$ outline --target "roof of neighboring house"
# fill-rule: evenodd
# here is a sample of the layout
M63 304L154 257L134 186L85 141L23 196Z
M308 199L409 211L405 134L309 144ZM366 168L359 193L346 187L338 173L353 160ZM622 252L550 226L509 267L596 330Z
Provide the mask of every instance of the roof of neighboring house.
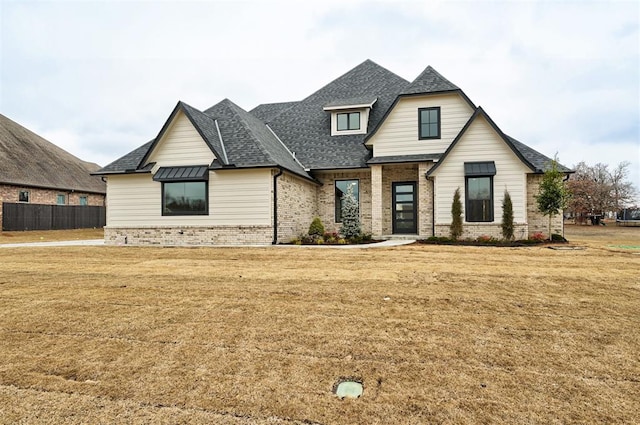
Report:
M99 165L83 161L1 114L0 115L0 183L5 184L63 190L70 190L102 194L106 193L106 184L98 177L89 174L99 169Z
M300 101L262 104L247 112L227 99L202 112L180 101L174 111L156 139L161 137L177 110L183 110L217 158L209 167L213 169L278 166L310 179L309 170L366 168L371 164L425 160L443 160L447 154L424 156L406 156L374 158L364 142L374 134L395 104L403 97L424 94L457 93L474 109L478 109L459 88L429 66L411 83L382 67L369 59ZM371 106L367 134L331 136L331 112L324 110L358 105ZM140 172L143 165L155 145L153 140L103 168L97 174ZM496 126L498 132L521 160L535 172L540 172L550 159L514 139L506 137ZM216 123L220 130L222 141L217 133Z

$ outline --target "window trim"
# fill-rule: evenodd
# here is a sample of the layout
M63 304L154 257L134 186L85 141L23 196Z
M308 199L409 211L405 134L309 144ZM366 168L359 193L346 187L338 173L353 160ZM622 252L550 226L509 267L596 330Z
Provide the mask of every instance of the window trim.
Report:
M186 181L181 180L177 181L161 181L161 216L196 216L209 215L209 195L208 180L192 180ZM177 183L204 183L205 191L204 189L205 197L205 208L203 212L180 212L174 213L165 211L165 184L175 184Z
M80 195L78 199L78 202L80 206L88 206L88 196L84 195ZM84 204L83 202L84 199Z
M494 198L494 175L466 175L465 178L465 222L470 223L490 223L495 221L494 206L495 199ZM488 220L470 220L469 213L470 210L469 205L470 200L469 197L468 183L470 178L489 178L490 198L490 207L489 209L490 215Z
M441 139L441 107L430 107L418 108L418 136L419 140L437 139ZM422 111L429 111L432 110L438 110L437 125L437 135L433 136L423 136L422 131Z
M57 194L56 205L67 205L67 198L66 194ZM60 202L61 198L63 202L62 203Z
M342 112L336 113L336 132L358 131L361 129L362 125L361 121L362 115L360 111L351 111L347 112ZM339 127L339 118L342 114L347 116L347 128L341 129ZM351 116L356 114L358 115L357 122L357 128L351 128Z
M358 190L357 198L358 208L358 213L360 214L360 178L346 178L344 179L335 179L334 182L334 223L337 224L342 223L342 220L338 221L338 204L336 201L336 197L337 183L345 181L353 181L357 182ZM340 210L341 212L341 207Z

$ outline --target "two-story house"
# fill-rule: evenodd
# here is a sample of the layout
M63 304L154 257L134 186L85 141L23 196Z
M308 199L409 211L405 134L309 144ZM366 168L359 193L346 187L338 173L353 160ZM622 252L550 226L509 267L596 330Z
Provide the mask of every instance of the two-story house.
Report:
M506 189L512 198L517 238L524 238L536 231L546 232L548 222L536 209L535 198L542 174L550 159L502 132L485 111L470 100L463 91L429 66L411 83L371 61L366 61L300 101L260 105L248 112L226 99L202 112L179 101L156 138L96 172L107 179L108 204L105 237L108 243L159 244L261 244L286 242L306 231L314 217L319 216L328 231L340 229L342 196L350 185L357 199L363 230L380 239L401 235L423 238L448 235L454 190L459 187L464 205L464 237L501 236L502 200ZM561 233L562 220L557 218L552 231Z

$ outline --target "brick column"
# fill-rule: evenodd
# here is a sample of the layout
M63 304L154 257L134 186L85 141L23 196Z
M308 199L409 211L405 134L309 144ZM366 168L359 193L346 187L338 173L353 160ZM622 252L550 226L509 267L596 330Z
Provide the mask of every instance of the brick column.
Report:
M418 205L419 209L418 214L418 235L426 237L433 236L432 232L433 208L434 209L432 192L433 186L432 182L426 179L426 173L433 165L433 163L420 163L418 166Z
M371 229L373 237L382 236L382 165L371 165Z

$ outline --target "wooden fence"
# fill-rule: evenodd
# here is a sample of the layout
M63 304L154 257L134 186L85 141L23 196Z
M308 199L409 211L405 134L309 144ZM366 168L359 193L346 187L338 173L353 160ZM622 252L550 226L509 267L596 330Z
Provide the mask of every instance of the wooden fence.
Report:
M2 218L2 231L46 230L74 229L85 228L99 228L105 226L106 222L106 210L104 206L88 206L50 205L23 203L3 203Z

